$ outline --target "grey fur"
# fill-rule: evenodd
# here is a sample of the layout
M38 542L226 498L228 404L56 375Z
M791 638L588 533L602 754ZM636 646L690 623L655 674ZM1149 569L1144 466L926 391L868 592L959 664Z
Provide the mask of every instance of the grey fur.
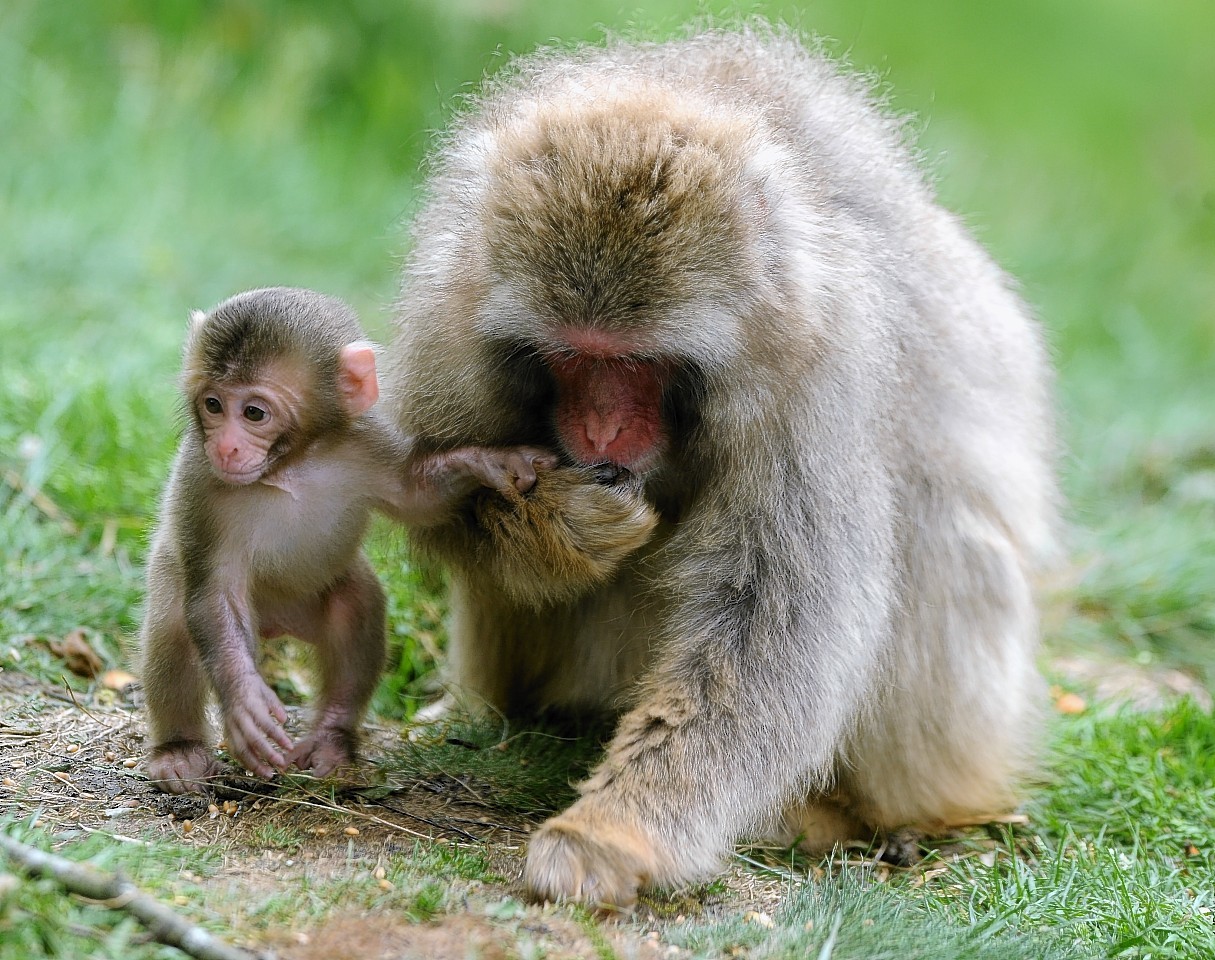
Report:
M675 358L676 444L643 481L666 522L609 584L543 613L525 610L467 566L455 576L450 683L470 701L516 710L626 708L614 742L575 806L540 829L529 852L528 881L535 894L627 902L638 885L682 883L712 871L735 838L761 828L820 847L864 830L956 822L1007 810L1034 753L1039 684L1031 574L1054 550L1056 515L1048 363L1038 330L1010 283L954 216L941 209L905 142L903 124L882 111L866 87L787 33L760 25L661 44L616 43L524 58L489 84L439 148L399 299L393 390L397 420L423 449L465 444L552 443L551 384L537 358L563 323L634 337L642 354Z

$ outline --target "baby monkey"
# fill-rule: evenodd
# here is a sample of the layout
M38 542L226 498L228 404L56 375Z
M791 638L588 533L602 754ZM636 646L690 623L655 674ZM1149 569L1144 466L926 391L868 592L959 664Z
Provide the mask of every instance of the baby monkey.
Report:
M448 523L478 489L489 488L514 501L535 486L537 472L555 465L555 457L538 449L470 447L421 455L372 411L379 394L375 353L352 310L339 300L308 290L272 287L239 294L207 313L194 312L184 353L182 385L188 411L184 434L165 493L148 565L146 613L141 635L144 683L152 738L147 774L161 789L176 793L198 790L217 769L205 708L210 689L218 696L229 753L252 773L267 777L292 765L322 777L354 759L360 719L377 684L385 654L385 595L360 547L372 510L379 510L417 530ZM310 733L294 744L283 728L287 713L256 667L257 640L287 634L316 645L321 686Z

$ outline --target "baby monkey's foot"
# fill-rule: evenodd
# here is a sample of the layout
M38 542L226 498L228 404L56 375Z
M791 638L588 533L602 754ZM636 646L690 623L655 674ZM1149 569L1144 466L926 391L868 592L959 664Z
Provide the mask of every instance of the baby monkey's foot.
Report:
M211 746L204 742L193 740L179 740L165 743L153 748L145 767L149 782L162 791L174 794L199 793L205 790L208 780L218 775L221 769Z

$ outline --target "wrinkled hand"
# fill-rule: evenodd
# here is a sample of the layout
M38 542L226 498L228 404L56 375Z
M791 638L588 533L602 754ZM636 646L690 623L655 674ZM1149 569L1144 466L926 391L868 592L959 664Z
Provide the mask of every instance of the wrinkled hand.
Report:
M443 470L451 477L451 486L469 494L479 486L495 490L509 499L529 492L535 485L538 471L554 469L559 461L552 451L531 447L496 448L490 447L464 447L437 456Z
M287 717L285 709L276 695L259 677L238 687L231 696L224 698L224 722L229 753L249 771L263 777L270 777L289 766L288 754L294 746L283 727Z

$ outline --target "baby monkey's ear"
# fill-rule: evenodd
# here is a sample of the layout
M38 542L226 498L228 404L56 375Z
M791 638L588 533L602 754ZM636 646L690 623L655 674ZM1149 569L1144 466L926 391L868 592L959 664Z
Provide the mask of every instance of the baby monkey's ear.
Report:
M344 407L351 416L356 416L370 409L378 400L379 391L374 348L366 342L358 341L343 347L339 357L338 384L339 396Z

